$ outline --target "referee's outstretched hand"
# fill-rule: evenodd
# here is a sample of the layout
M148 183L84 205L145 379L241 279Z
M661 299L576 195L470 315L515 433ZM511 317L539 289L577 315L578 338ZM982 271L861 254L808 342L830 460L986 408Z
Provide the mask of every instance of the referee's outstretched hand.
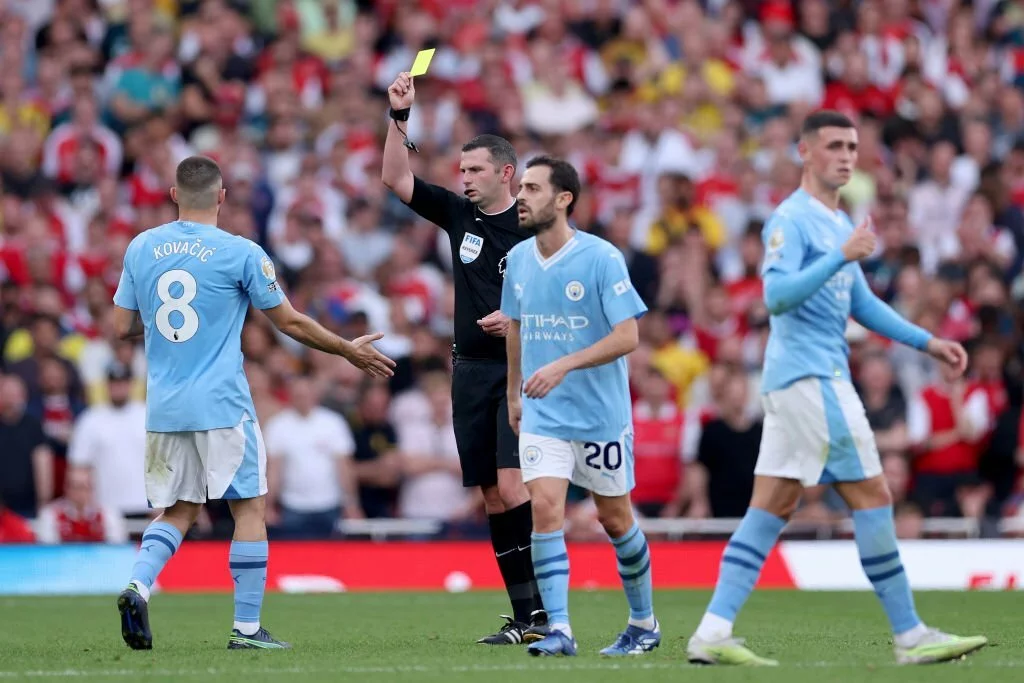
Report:
M373 346L373 342L383 338L382 332L362 336L352 341L351 351L347 358L354 366L374 377L390 377L394 375L393 368L397 365L394 361L383 354Z
M392 109L396 110L409 108L413 105L415 97L415 90L412 77L409 72L401 72L388 89L389 103Z

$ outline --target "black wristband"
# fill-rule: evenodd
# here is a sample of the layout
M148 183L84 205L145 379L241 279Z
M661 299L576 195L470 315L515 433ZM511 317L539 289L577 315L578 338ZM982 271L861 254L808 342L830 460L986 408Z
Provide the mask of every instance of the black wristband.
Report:
M411 108L406 108L397 110L393 108L389 108L389 113L390 117L396 121L407 121L409 117Z

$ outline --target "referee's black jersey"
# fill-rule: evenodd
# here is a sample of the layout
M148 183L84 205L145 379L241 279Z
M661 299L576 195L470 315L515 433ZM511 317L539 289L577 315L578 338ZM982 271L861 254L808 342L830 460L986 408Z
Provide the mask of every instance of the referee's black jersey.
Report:
M457 357L506 360L505 339L486 334L476 322L500 308L506 254L511 248L531 235L519 226L515 203L500 214L488 215L478 210L471 201L442 187L428 183L417 177L414 182L413 194L408 206L421 216L441 227L448 235L453 257L455 303L455 344Z

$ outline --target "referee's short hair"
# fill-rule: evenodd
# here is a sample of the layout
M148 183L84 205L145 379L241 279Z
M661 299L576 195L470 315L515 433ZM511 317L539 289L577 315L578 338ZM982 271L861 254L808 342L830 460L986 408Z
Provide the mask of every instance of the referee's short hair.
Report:
M578 173L572 164L564 160L549 156L541 155L533 158L528 161L525 168L532 168L538 166L547 166L550 170L550 182L556 193L570 192L573 198L567 208L567 216L571 216L581 192L581 183Z
M208 157L200 156L190 156L178 164L176 171L175 183L178 203L182 208L204 210L216 208L223 181L221 171L217 163Z
M834 110L821 110L808 115L803 122L801 130L801 137L805 137L809 135L815 134L823 128L831 127L840 128L855 128L853 121L846 115Z
M515 170L517 166L517 159L515 149L509 141L499 136L490 134L483 134L475 137L463 145L461 152L466 152L478 149L486 149L489 153L498 169L510 164Z

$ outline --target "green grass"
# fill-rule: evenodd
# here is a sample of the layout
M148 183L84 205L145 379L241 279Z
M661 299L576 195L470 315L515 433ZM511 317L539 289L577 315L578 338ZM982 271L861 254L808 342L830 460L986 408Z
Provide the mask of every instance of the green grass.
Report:
M226 651L232 608L230 595L157 595L151 603L154 651L132 652L121 642L114 598L0 598L0 681L71 679L78 681L204 681L253 683L290 680L305 683L346 680L375 682L473 681L585 683L635 681L745 681L799 683L817 681L924 681L928 683L1021 680L1024 675L1024 600L1019 593L921 593L918 598L919 611L930 624L961 634L985 633L991 645L964 661L926 667L896 667L883 614L871 593L804 593L767 591L755 593L742 614L738 632L757 653L782 660L781 668L748 670L690 666L685 660L685 645L708 599L707 592L657 592L654 604L663 628L663 646L651 654L624 662L599 658L596 651L610 643L625 621L625 600L618 592L577 592L572 595L573 624L581 655L571 659L530 658L522 646L486 647L472 641L500 625L494 614L507 609L503 597L495 593L416 593L267 596L263 613L264 624L278 637L293 642L292 651Z

